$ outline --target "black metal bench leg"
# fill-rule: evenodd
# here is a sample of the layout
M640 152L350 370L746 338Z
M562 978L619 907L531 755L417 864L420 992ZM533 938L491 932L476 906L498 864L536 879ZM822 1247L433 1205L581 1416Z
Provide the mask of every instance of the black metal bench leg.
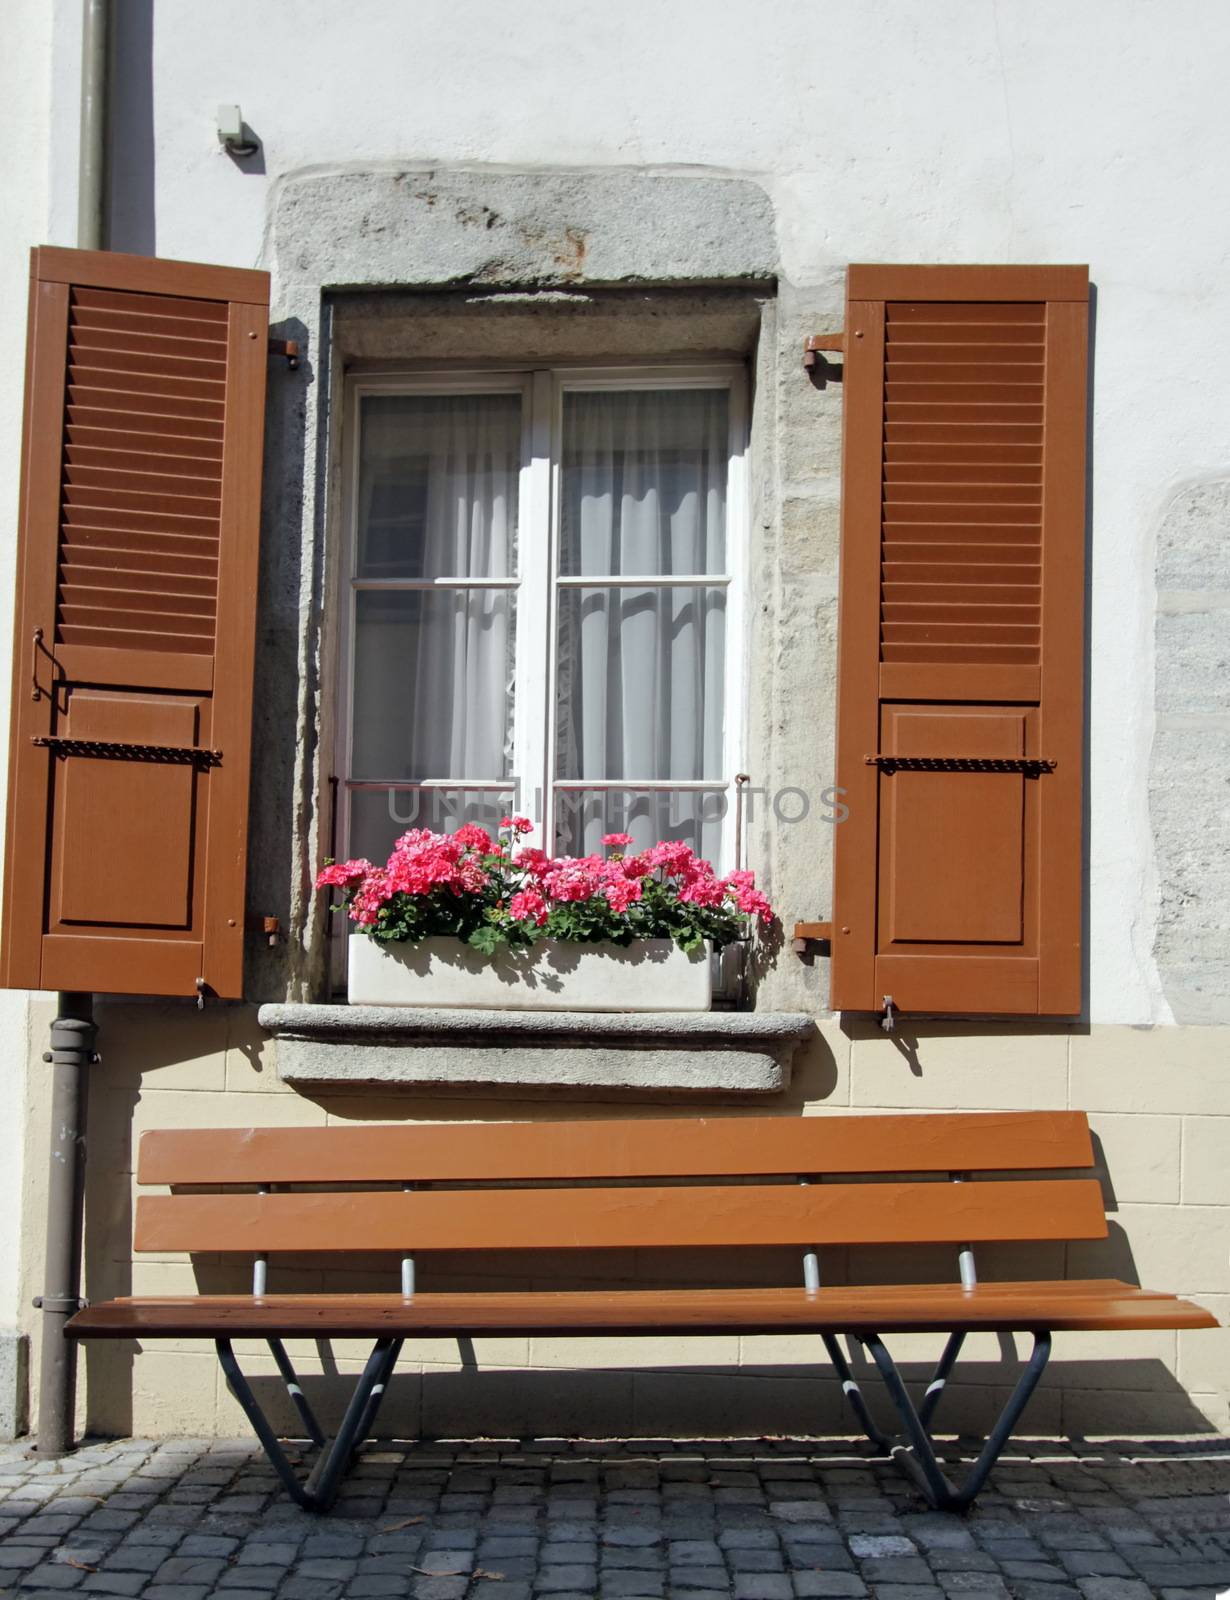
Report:
M294 1368L280 1339L270 1339L266 1343L284 1381L287 1391L303 1422L309 1436L318 1448L324 1448L326 1438L304 1394Z
M337 1434L329 1447L320 1454L308 1480L307 1491L312 1497L312 1510L326 1511L335 1499L339 1484L367 1430L374 1420L402 1345L401 1340L380 1340L375 1344L349 1402Z
M230 1340L218 1339L215 1343L217 1355L231 1392L244 1411L266 1454L292 1499L306 1509L312 1509L312 1502L290 1463L276 1434L265 1416L236 1360Z
M836 1336L830 1333L822 1333L821 1338L841 1384L844 1396L851 1406L861 1427L872 1444L881 1449L891 1449L891 1440L878 1427L871 1415L858 1383L841 1348Z
M1051 1354L1052 1337L1049 1332L1034 1333L1034 1348L1006 1406L966 1479L961 1491L963 1505L968 1505L982 1488L989 1473L1011 1436L1014 1429L1042 1375Z
M1051 1350L1050 1332L1034 1333L1034 1349L1009 1399L972 1468L958 1489L941 1470L927 1426L911 1399L894 1361L878 1335L858 1335L877 1365L886 1388L904 1424L908 1445L894 1447L893 1455L920 1488L931 1505L938 1509L959 1511L968 1507L979 1493L995 1463L1007 1443L1046 1366ZM934 1411L934 1401L927 1414Z
M949 1376L966 1338L965 1332L954 1332L950 1336L923 1397L919 1410L920 1419L925 1427L930 1427L932 1418L942 1396Z
M215 1340L218 1357L229 1387L244 1411L277 1474L294 1501L307 1510L322 1512L333 1503L339 1483L357 1448L374 1421L402 1346L402 1340L381 1339L375 1344L350 1399L339 1431L331 1442L320 1435L321 1448L306 1483L300 1482L273 1428L261 1408L236 1360L230 1340Z
M404 1340L398 1339L391 1342L383 1365L371 1390L351 1451L351 1458L364 1440L370 1435L383 1400L387 1392L389 1382L401 1352Z

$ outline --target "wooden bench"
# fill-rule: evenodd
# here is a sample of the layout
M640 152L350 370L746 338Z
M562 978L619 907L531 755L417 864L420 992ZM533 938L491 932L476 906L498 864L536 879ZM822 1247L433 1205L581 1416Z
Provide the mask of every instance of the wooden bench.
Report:
M601 1335L814 1332L823 1345L861 1426L876 1446L894 1452L933 1507L956 1509L973 1502L1046 1366L1053 1331L1214 1327L1210 1313L1176 1297L1112 1280L979 1282L974 1265L974 1242L1101 1238L1107 1234L1100 1184L1086 1174L1094 1159L1086 1118L1080 1113L973 1113L394 1126L150 1132L141 1138L138 1181L171 1189L138 1199L134 1248L162 1252L237 1252L254 1257L253 1294L119 1299L83 1308L66 1326L74 1338L213 1338L228 1382L291 1496L306 1508L326 1510L358 1445L369 1435L405 1338L468 1337L499 1333ZM569 1253L633 1247L711 1250L714 1281L731 1278L722 1250L752 1246L800 1248L799 1278L784 1286L457 1293L418 1288L415 1257L422 1252L550 1250ZM968 1332L1031 1333L1034 1347L1006 1406L961 1487L942 1471L929 1433L944 1386ZM335 1438L327 1440L301 1389L283 1340L362 1336L375 1342ZM308 1251L333 1255L387 1251L400 1257L396 1294L283 1294L268 1289L268 1257ZM826 1286L821 1265L825 1246L935 1244L953 1246L955 1282ZM264 1338L318 1455L310 1478L301 1483L234 1356L233 1339ZM916 1407L882 1336L919 1331L948 1335L932 1379ZM875 1425L837 1337L860 1340L877 1367L905 1432L896 1444Z

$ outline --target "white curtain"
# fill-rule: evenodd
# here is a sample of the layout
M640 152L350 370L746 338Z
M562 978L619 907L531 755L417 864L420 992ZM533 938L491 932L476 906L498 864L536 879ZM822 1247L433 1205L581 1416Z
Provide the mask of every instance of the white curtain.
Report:
M351 777L365 779L488 779L511 774L515 600L511 589L456 588L359 590L355 597L355 662ZM362 417L356 579L502 578L516 574L517 485L522 448L519 394L364 397ZM403 819L416 801L403 794L394 801ZM361 831L366 837L377 824L375 816ZM464 812L435 820L458 823ZM401 829L389 817L390 839Z
M673 588L653 583L654 577L720 575L726 566L726 493L729 419L726 390L572 391L565 396L561 515L561 574L594 577L594 586L559 588L557 776L562 779L626 779L651 789L655 780L723 780L725 589L701 584ZM631 799L624 792L561 794L558 813L562 846L574 850L597 848L602 833L625 825L641 845L662 836L682 837L708 853L716 848L718 798L660 792ZM614 587L600 581L607 576L645 577L645 585Z

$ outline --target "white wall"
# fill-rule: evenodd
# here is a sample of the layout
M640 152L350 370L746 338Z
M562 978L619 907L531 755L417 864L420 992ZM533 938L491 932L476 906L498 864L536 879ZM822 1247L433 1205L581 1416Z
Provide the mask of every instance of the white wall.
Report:
M259 265L269 189L282 174L311 165L438 159L442 162L716 168L757 177L777 205L784 274L799 286L826 281L852 260L1088 261L1098 288L1093 492L1095 597L1092 633L1092 1001L1094 1021L1168 1021L1151 954L1157 905L1145 781L1152 733L1153 547L1155 525L1175 485L1225 472L1230 306L1223 291L1230 241L1223 169L1229 118L1230 31L1218 0L1123 5L1120 0L836 0L767 6L692 0L666 8L647 0L509 7L492 0L362 0L342 8L316 0L271 0L263 6L162 0L152 21L153 86L137 24L130 59L125 226L139 247L185 258ZM217 102L238 101L263 142L263 176L219 153L212 122ZM130 27L146 8L127 0Z

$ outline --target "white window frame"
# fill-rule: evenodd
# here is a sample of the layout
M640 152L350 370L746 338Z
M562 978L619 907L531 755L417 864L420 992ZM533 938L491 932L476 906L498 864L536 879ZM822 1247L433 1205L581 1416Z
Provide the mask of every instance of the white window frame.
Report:
M348 854L350 818L354 676L355 595L372 589L505 588L516 593L513 778L433 779L398 785L409 790L496 791L509 796L508 807L533 815L536 831L528 842L552 852L557 781L554 777L557 595L562 587L630 587L637 577L559 576L561 452L564 394L576 390L725 388L729 395L729 435L726 510L726 571L722 574L697 574L695 587L724 587L727 591L723 721L723 778L719 781L564 780L568 788L585 790L700 791L725 794L718 868L726 871L735 865L735 775L742 767L746 710L748 503L746 459L749 433L747 370L740 362L714 362L651 366L556 365L536 369L432 370L348 374L344 400L342 470L342 559L340 573L335 771L337 776L336 833L338 854ZM522 459L520 468L515 576L507 579L357 580L359 481L359 420L362 400L369 395L475 394L519 392L522 397ZM645 585L683 586L681 576L641 578Z

